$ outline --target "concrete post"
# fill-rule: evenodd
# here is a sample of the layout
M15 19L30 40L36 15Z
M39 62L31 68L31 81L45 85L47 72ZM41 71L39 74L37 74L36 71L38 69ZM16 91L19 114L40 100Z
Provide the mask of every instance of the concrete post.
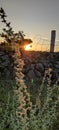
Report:
M51 41L50 48L50 52L54 53L52 52L54 52L55 42L56 34L56 30L52 30L51 33Z

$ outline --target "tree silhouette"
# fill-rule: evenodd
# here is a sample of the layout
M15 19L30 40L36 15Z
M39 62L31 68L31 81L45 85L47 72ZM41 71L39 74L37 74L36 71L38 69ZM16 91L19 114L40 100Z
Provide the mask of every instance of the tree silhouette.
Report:
M4 38L5 41L4 44L8 43L6 44L14 46L12 45L14 44L15 46L15 43L20 46L17 46L21 49L19 50L23 50L25 45L31 44L32 42L32 40L30 39L26 39L24 38L25 36L23 31L19 31L18 33L14 33L13 28L12 30L11 23L6 21L8 20L6 18L7 16L3 8L1 6L0 10L0 14L1 22L3 22L5 24L5 28L3 28L3 31L0 35L0 36ZM30 47L32 47L31 45Z
M7 28L8 29L4 28L3 27L3 31L0 35L1 37L5 38L5 41L10 44L11 43L15 41L17 44L17 42L21 43L22 42L19 42L24 40L24 36L25 36L23 32L24 31L19 31L18 33L14 33L13 28L12 30L11 23L9 22L7 22L6 18L7 16L3 8L1 6L0 10L0 14L1 22L3 22Z

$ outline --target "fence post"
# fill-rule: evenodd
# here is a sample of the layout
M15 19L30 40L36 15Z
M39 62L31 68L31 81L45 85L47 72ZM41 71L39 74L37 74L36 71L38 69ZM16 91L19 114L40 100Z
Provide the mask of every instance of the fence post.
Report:
M51 39L50 48L50 52L53 53L54 52L55 42L56 34L56 30L52 30L51 33Z

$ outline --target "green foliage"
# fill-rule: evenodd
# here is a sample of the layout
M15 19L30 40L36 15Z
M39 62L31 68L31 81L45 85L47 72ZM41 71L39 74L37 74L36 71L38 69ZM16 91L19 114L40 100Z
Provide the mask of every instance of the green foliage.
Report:
M17 90L17 86L14 81L8 80L10 81L0 81L0 130L11 130L9 129L14 130L56 130L54 129L58 130L59 128L59 90L58 81L52 86L48 85L48 82L44 84L44 81L40 87L39 94L39 100L38 105L34 105L30 111L26 111L29 112L25 114L25 115L24 117L21 113L20 115L17 113L19 104L19 102L17 94L14 92ZM19 90L23 92L22 89ZM24 108L25 110L28 108ZM20 107L23 105L21 104L20 104L21 106ZM21 88L21 86L19 87Z

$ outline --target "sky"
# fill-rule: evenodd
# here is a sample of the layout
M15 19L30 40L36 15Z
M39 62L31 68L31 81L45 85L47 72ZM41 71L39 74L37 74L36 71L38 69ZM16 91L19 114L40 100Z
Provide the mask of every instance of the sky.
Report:
M1 5L4 9L8 17L7 16L7 20L11 22L11 26L12 26L14 31L17 32L20 30L23 30L25 34L31 38L33 38L37 36L38 35L42 37L43 38L49 39L50 41L51 34L51 30L56 30L56 40L59 40L59 0L0 0L0 7ZM0 33L2 30L3 25L0 20Z

